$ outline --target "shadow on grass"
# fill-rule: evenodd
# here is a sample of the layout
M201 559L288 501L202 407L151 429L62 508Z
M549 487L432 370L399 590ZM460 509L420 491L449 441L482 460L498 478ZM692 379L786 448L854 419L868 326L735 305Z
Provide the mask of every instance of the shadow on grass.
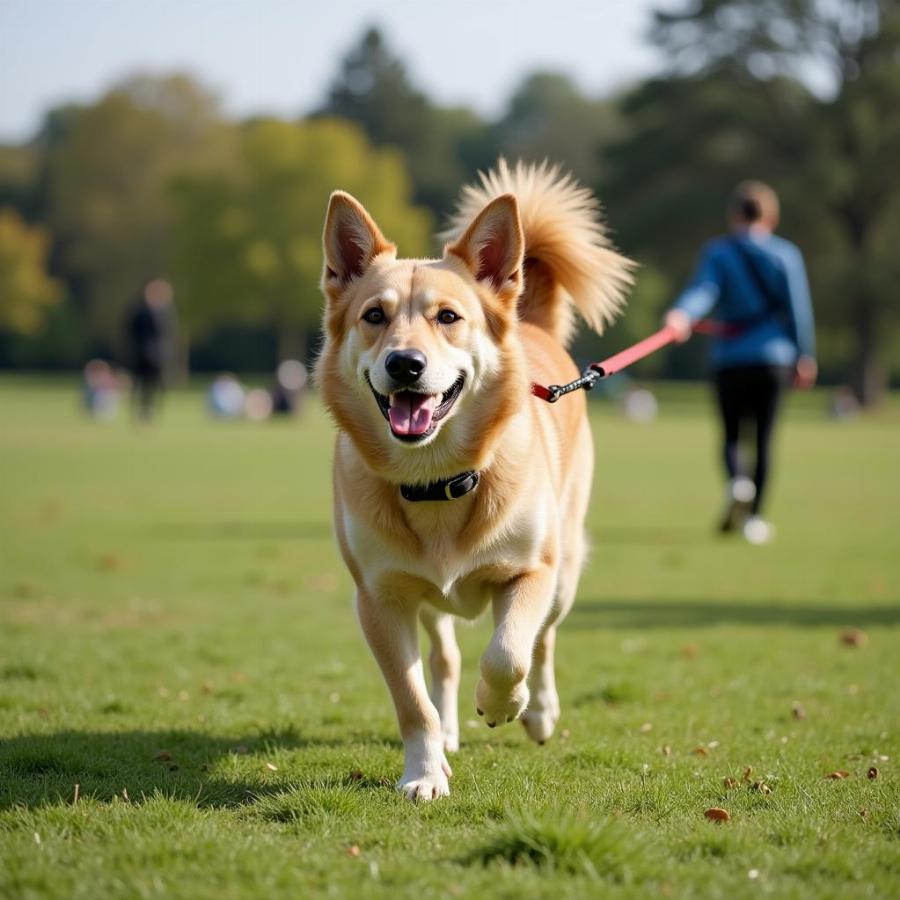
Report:
M344 746L350 742L308 739L290 729L244 737L225 737L184 730L103 732L66 730L50 734L24 735L0 741L0 810L21 806L32 808L72 801L76 783L81 796L107 801L118 795L138 804L158 793L172 798L189 800L199 807L237 807L252 803L263 797L289 792L301 785L297 779L286 778L267 765L277 750ZM342 777L318 776L315 780L316 787L384 788L383 779L366 777L348 770Z
M815 603L752 603L724 600L714 602L656 601L631 601L586 599L577 601L567 619L565 627L573 629L682 627L691 628L725 625L830 627L858 626L887 626L900 624L900 606L822 606Z
M242 521L157 523L140 530L143 535L153 539L182 541L187 540L281 540L304 541L333 540L333 530L330 522L308 522L274 521L264 522Z

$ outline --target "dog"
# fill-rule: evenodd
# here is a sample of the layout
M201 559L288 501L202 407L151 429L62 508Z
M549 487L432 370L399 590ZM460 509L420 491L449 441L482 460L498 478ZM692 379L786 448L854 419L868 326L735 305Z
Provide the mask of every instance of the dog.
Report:
M317 384L337 428L334 467L334 522L339 549L356 585L359 621L393 698L404 747L404 768L396 788L413 801L448 796L451 771L446 754L459 748L458 693L461 660L454 634L454 618L474 619L491 607L495 629L481 660L474 706L490 727L521 719L529 736L541 745L551 736L561 713L553 669L556 628L572 605L585 555L584 519L591 489L593 449L582 391L553 406L531 396L531 381L562 383L579 376L566 347L574 332L576 312L599 333L619 313L632 278L632 263L611 248L592 194L550 164L509 166L502 158L494 169L463 191L440 259L403 259L359 201L344 192L332 193L324 226L324 341L316 367ZM431 639L431 692L427 689L418 638L418 620Z

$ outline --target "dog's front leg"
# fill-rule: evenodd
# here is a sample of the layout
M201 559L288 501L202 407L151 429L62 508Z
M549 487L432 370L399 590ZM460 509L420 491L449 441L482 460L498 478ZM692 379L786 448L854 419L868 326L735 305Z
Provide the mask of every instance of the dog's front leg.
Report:
M428 695L418 641L416 608L413 604L375 597L360 589L358 596L359 618L366 637L386 680L394 702L404 746L404 772L396 787L411 800L429 800L449 794L448 777L452 774L444 754L443 738L439 715Z
M528 704L529 692L526 681L531 667L533 650L538 633L551 608L555 579L553 571L547 565L514 579L500 588L493 601L495 632L481 660L481 678L476 689L476 708L490 727L512 721L519 717Z

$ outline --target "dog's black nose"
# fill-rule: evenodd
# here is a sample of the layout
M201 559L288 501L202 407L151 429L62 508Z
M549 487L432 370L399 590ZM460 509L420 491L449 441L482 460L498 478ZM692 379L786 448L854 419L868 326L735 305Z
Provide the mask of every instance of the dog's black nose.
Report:
M418 379L426 368L427 362L425 355L421 351L414 349L392 351L387 357L385 363L386 370L391 377L400 384L407 385L411 384Z

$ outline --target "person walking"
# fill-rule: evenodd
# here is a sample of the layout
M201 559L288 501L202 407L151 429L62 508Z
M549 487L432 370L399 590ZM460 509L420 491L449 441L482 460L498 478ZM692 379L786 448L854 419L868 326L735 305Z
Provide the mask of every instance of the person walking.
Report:
M745 539L754 544L766 544L774 538L774 527L760 515L770 472L772 437L783 389L791 385L804 389L812 387L817 377L813 315L803 255L795 245L775 234L780 214L779 199L771 187L755 180L738 184L729 209L730 234L711 241L703 250L695 276L665 316L665 324L671 328L679 342L687 340L697 320L711 316L716 327L711 347L711 360L723 434L723 459L728 478L725 510L720 525L722 532L741 530ZM755 430L755 463L746 474L741 467L738 444L748 425Z
M161 279L156 279L147 284L139 300L130 313L127 323L127 336L130 347L131 368L134 379L133 398L135 413L145 422L151 421L164 384L165 371L170 357L174 336L173 292L170 283Z

